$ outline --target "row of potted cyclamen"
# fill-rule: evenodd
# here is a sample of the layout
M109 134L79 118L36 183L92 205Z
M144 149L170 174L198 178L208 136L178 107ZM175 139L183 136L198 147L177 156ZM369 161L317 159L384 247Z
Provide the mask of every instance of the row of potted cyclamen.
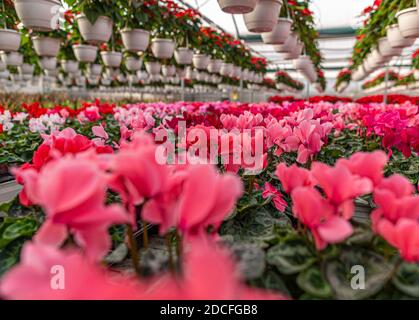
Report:
M281 54L282 60L294 60L295 68L305 76L312 83L317 82L318 76L310 57L302 54L304 47L303 43L298 38L298 34L292 31L292 20L288 18L278 18L283 2L282 0L218 0L220 7L224 12L232 14L244 14L245 25L250 32L261 33L264 44L271 44L276 52Z
M399 23L388 26L386 32L386 36L379 39L377 46L373 49L363 62L352 74L352 79L355 81L360 81L365 79L369 75L387 63L395 56L399 56L404 49L413 45L419 36L419 4L417 7L409 8L401 11L396 14L396 17Z

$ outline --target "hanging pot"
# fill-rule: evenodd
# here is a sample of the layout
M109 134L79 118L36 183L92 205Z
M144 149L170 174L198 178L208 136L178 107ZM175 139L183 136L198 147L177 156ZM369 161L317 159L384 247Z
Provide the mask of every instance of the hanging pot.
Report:
M139 81L138 77L136 76L138 75L133 74L129 74L128 77L128 81L131 85L134 84L138 83Z
M298 41L298 37L296 33L295 32L291 32L291 33L287 39L286 40L284 44L280 45L274 45L273 47L275 52L282 53L292 52L296 46Z
M10 74L10 77L13 82L18 82L22 81L23 78L22 75L18 74Z
M233 70L233 64L229 63L227 63L223 62L220 69L220 75L227 77L229 77L231 74Z
M179 49L178 47L174 53L174 56L177 63L181 65L188 65L192 63L193 57L193 51L190 49L186 47L180 47Z
M218 0L219 5L222 11L231 14L243 14L248 13L253 11L258 1L259 0Z
M303 43L298 41L292 51L283 53L281 57L285 60L291 60L296 59L300 56L303 49Z
M5 70L0 72L0 79L5 79L9 78L10 73L7 69Z
M57 56L60 49L61 39L57 38L49 37L36 36L32 38L33 44L34 49L38 56L54 57Z
M97 77L90 77L86 78L87 81L89 85L96 86L99 84L100 77L96 76Z
M7 69L7 65L4 61L0 59L0 72L2 72Z
M378 48L382 56L387 57L391 57L400 55L403 49L404 48L394 48L391 46L389 41L387 37L383 37L378 40Z
M27 63L23 63L22 65L18 67L19 71L22 75L32 75L34 71L35 67L36 66Z
M161 70L163 75L166 77L171 77L175 75L176 71L176 67L173 65L163 65Z
M101 80L101 84L105 86L109 86L111 83L111 79L107 78L102 78Z
M49 77L54 77L58 76L58 70L56 69L47 69L46 71L45 69L45 74Z
M394 24L388 27L387 28L387 38L389 41L390 45L394 48L403 48L410 47L415 41L415 39L411 38L405 38L402 34L399 28L399 24Z
M92 63L96 60L98 49L96 46L79 44L78 45L74 45L72 46L76 59L81 62Z
M161 67L161 63L157 61L150 61L145 63L145 67L147 71L150 75L155 75L160 73Z
M55 70L57 66L57 61L56 57L41 57L40 60L40 65L42 69L49 70Z
M278 21L279 12L280 12L282 4L282 0L259 0L254 10L250 13L244 14L244 21L248 31L257 33L270 32L273 30Z
M280 44L284 44L287 39L291 33L292 21L291 19L285 18L279 18L277 23L274 28L271 32L263 33L262 34L262 38L264 43L267 44L273 44L277 45Z
M61 63L62 69L67 73L74 73L78 71L79 69L79 62L71 60L62 60Z
M11 51L16 51L19 49L21 41L20 33L14 30L10 29L0 29L0 51L10 52Z
M127 57L125 60L125 65L128 71L137 71L141 69L142 65L142 60L139 59L134 57Z
M139 79L140 80L144 80L148 79L148 73L144 71L140 70L136 72L138 73L136 74Z
M77 22L81 36L87 42L91 44L100 44L109 41L112 35L112 25L113 25L112 21L109 17L105 16L99 16L93 25L90 22L84 14L81 14L76 17Z
M156 38L152 40L151 48L152 54L153 52L154 57L161 59L169 59L173 56L175 48L175 42L171 39Z
M218 59L211 59L207 69L209 73L219 73L222 65L222 60Z
M356 81L360 81L366 78L367 76L367 74L364 69L362 65L361 65L353 72L351 76L352 80Z
M115 68L119 68L121 64L122 60L122 54L121 52L109 51L102 51L100 52L104 65L107 67Z
M143 52L147 49L149 42L150 34L148 31L141 29L136 28L134 29L130 29L126 28L122 30L121 31L122 41L124 46L128 51L133 52Z
M401 34L406 38L412 38L416 39L419 35L419 16L418 11L416 7L412 7L414 8L409 8L401 11L396 14L396 18L398 19L398 23Z
M201 70L206 70L210 62L210 56L209 56L205 54L194 54L193 57L193 64L196 69Z
M118 68L107 67L105 73L106 71L106 75L110 78L114 78L117 77L120 73L120 69Z
M312 62L309 56L303 55L294 61L294 66L296 70L301 71L309 70L312 66Z
M419 81L419 70L417 69L415 69L414 74L414 78Z
M14 3L15 9L19 19L22 23L27 29L31 29L35 31L50 31L58 28L58 24L59 22L58 18L59 12L61 5L59 0L15 0Z
M28 81L32 80L33 76L33 74L24 74L23 73L22 78L24 81Z
M180 78L184 78L186 74L186 70L183 68L177 68L176 71L178 77Z
M96 76L100 75L102 72L102 65L98 64L91 64L89 68L89 71L91 75Z
M8 66L20 66L23 62L23 55L18 52L13 52L5 53L7 52L2 52L0 53L2 61Z
M197 71L195 70L191 67L187 67L186 70L185 78L191 80L195 80L197 77Z

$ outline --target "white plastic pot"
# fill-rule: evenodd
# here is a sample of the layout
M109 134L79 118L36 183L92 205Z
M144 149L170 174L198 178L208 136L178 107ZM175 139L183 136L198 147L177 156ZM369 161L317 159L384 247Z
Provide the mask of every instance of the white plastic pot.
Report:
M360 81L366 78L367 74L364 69L363 66L359 66L352 74L351 78L355 81Z
M259 0L254 10L250 13L244 14L244 18L245 24L247 28L250 32L260 33L267 32L271 32L274 28L278 21L279 12L280 12L282 4L282 0Z
M263 33L262 34L262 38L264 43L267 44L284 44L291 32L292 20L287 18L279 18L277 23L274 28L271 32Z
M59 75L57 74L59 74L57 69L47 69L46 68L45 73L48 77L55 77Z
M193 57L193 51L190 49L186 47L180 47L175 50L174 55L176 62L181 65L188 65L192 63Z
M61 5L59 0L15 0L14 3L16 12L19 18L22 23L27 29L31 29L35 31L50 31L58 28L58 16Z
M149 42L150 34L148 31L141 29L135 28L137 29L126 29L128 28L121 30L122 41L124 46L128 51L133 52L143 52L147 49Z
M0 59L0 72L2 72L7 69L7 65L4 61Z
M100 75L102 72L102 65L98 64L92 64L91 66L90 64L89 70L91 75L96 76Z
M128 71L137 71L141 69L142 65L142 60L139 59L134 57L127 57L125 60L125 65Z
M176 67L173 65L163 65L162 68L162 74L166 77L171 77L175 75L176 73Z
M119 68L121 64L122 60L122 54L121 52L109 51L102 51L100 52L104 65L107 67L115 68Z
M41 57L40 61L40 65L42 69L49 70L55 70L57 66L57 61L56 57Z
M186 74L186 70L183 68L177 68L176 71L178 77L180 78L184 78Z
M243 14L248 13L253 11L258 1L259 0L218 0L219 5L222 11L223 11L230 14Z
M191 67L187 67L186 69L185 76L186 79L193 80L197 78L197 71L195 70Z
M399 24L393 24L387 28L387 39L389 40L389 44L394 48L403 48L410 47L415 41L415 39L411 38L405 38L402 34L399 28Z
M7 52L2 52L0 53L2 61L8 66L18 66L22 65L23 61L23 55L18 52L13 52L5 53Z
M16 51L19 49L21 41L20 33L14 30L10 29L0 29L0 51L10 52L11 51Z
M419 35L419 15L418 11L416 7L412 7L414 8L409 8L401 11L396 14L396 18L398 19L398 23L401 34L406 38L412 38L416 39Z
M161 59L169 59L173 56L175 48L175 42L171 39L156 38L152 40L151 48L152 54L153 52L154 57Z
M298 37L296 33L294 32L292 32L286 40L284 44L280 45L274 45L273 47L275 52L282 53L292 52L295 48L297 44L298 40Z
M304 71L309 70L312 66L312 62L309 56L303 55L304 56L300 56L298 59L294 60L294 65L296 70L297 69L299 71Z
M33 44L34 49L37 54L38 55L42 57L44 56L49 57L53 57L57 56L60 49L61 39L57 38L49 37L41 37L37 36L32 38Z
M119 74L120 76L120 70L119 68L115 68L107 67L105 73L106 71L106 75L110 78L114 78L118 76Z
M161 67L161 63L157 61L150 61L145 63L145 67L147 71L150 75L156 75L160 73Z
M77 44L79 45L74 45L72 46L76 59L81 62L91 63L95 61L97 56L98 48L96 47L97 46Z
M211 59L209 64L207 68L208 72L213 73L219 73L222 65L222 60L218 59Z
M196 69L201 70L206 70L210 62L210 56L209 56L205 54L194 54L193 57L193 65Z
M76 18L79 29L81 35L86 42L93 44L98 44L106 42L110 40L112 33L112 25L113 25L112 21L109 17L105 16L99 16L96 21L92 25L84 14L80 14Z
M391 57L395 56L400 55L403 49L404 48L394 48L391 46L389 41L387 37L382 37L384 38L380 38L378 42L378 49L382 56L387 57Z
M414 78L419 81L419 71L417 68L414 72Z
M62 69L67 73L74 73L78 71L79 69L79 62L71 60L62 60L61 63Z
M229 77L231 74L233 70L233 64L229 63L227 63L223 62L220 69L220 75L227 77Z
M296 59L300 56L303 49L303 43L298 41L296 45L295 46L292 51L283 53L282 58L285 60L291 60Z
M22 65L18 67L19 71L22 75L32 75L34 71L35 66L27 63L23 63Z

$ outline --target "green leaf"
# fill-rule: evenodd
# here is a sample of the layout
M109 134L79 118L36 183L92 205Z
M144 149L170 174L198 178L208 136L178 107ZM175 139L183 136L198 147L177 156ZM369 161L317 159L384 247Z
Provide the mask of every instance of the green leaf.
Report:
M272 269L268 269L263 275L263 276L258 279L257 279L250 281L250 284L255 287L278 292L286 296L291 296L291 295L288 289L280 275Z
M332 298L332 290L330 286L327 282L321 271L317 266L313 266L299 274L296 280L297 283L300 288L312 296L320 298Z
M244 278L249 280L258 278L262 275L264 271L266 266L265 259L265 253L259 245L248 243L234 243L230 248L236 259L237 264L236 265L240 273Z
M366 299L378 293L386 284L390 280L394 268L393 264L387 261L381 256L374 252L359 248L348 248L343 250L339 258L326 262L325 269L325 274L326 278L330 284L334 293L334 297L338 299L353 300ZM356 276L361 275L352 268L355 266L363 266L365 283L363 288L352 288L351 281L358 283Z
M313 253L311 249L305 244L303 240L299 239L287 239L286 241L275 246L269 249L267 253L267 260L268 264L275 266L279 271L281 273L288 275L297 273L303 271L316 261L316 258Z
M419 264L414 264L402 263L399 267L395 276L393 279L393 283L398 289L404 293L416 298L419 298Z
M38 224L36 220L30 217L26 217L22 218L6 218L0 227L0 249L5 247L8 244L14 240L23 237L31 237L36 231L38 227Z

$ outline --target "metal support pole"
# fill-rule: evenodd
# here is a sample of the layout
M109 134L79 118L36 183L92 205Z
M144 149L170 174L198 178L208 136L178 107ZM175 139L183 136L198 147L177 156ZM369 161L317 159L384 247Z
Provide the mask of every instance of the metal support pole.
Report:
M181 81L181 101L185 101L185 86L184 79L182 76Z
M384 101L383 101L386 105L388 102L388 88L389 72L389 68L387 63L385 73L385 82L384 97Z
M310 96L310 83L307 79L307 88L306 95L306 99L309 100Z

